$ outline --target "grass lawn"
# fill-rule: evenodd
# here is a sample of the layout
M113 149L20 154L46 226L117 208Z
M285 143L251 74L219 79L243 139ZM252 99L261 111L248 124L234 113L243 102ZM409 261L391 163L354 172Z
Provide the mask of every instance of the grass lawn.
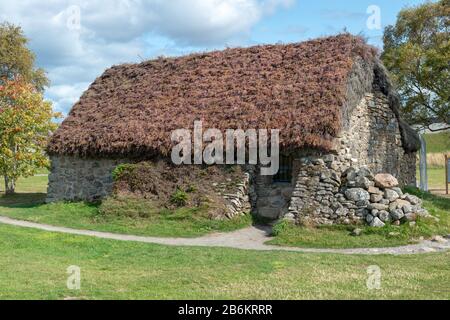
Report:
M439 165L434 166L428 162L428 184L430 189L439 190L445 190L445 175L444 158L443 158L445 154L450 154L450 131L445 132L425 134L425 139L427 143L427 151L429 156L432 156L432 154L441 154L441 157L439 159ZM420 177L419 170L418 169L417 174L418 180Z
M436 189L440 190L445 189L445 169L446 168L443 167L439 168L428 168L427 172L428 176L428 183L429 189ZM418 179L420 179L420 174L418 170L417 175Z
M84 299L449 299L450 253L441 253L407 256L380 256L317 254L247 251L223 248L172 247L148 244L108 240L47 232L4 225L0 225L0 299L63 299L67 298ZM109 216L106 220L99 213L98 206L79 203L62 203L43 205L46 177L34 177L18 182L18 196L0 198L0 214L28 220L80 228L139 234L177 235L192 236L215 230L231 230L251 223L249 216L228 225L212 226L193 221L189 213L178 211L150 223L142 219ZM437 198L428 198L427 205L431 212L448 222L449 203ZM379 266L382 272L381 290L368 290L366 284L368 277L367 268L374 265ZM66 287L68 267L74 265L81 268L81 290L70 290ZM314 241L325 243L339 242L344 236L349 239L347 232L322 233ZM368 243L364 235L358 238L360 244Z
M449 152L450 150L450 131L445 131L447 132L431 133L425 135L425 140L427 144L427 152L430 153L436 153Z
M20 178L16 184L16 188L17 192L22 193L41 193L43 194L47 192L47 187L48 177L44 175L35 176L26 178ZM3 177L0 177L0 196L4 191Z
M435 235L445 235L450 234L450 199L443 198L426 193L422 193L412 189L407 192L413 193L421 197L424 201L424 205L434 217L438 217L439 221L432 219L419 219L414 227L405 224L400 226L387 225L382 228L374 228L367 226L359 226L363 231L361 236L356 237L351 235L351 231L356 227L352 226L323 226L315 228L307 227L299 227L286 222L283 222L273 228L276 236L269 244L292 246L322 248L349 248L372 247L389 247L409 244L416 242L420 237L429 238Z
M92 299L386 299L449 299L450 253L443 253L408 256L355 256L324 254L307 254L283 252L261 252L219 248L172 247L138 243L113 241L79 236L67 235L0 225L0 299L62 299L67 298ZM81 291L66 289L67 268L73 265L81 267ZM373 265L380 266L381 272L381 290L367 290L366 283L368 277L367 268Z
M169 237L194 237L213 232L223 232L236 230L251 225L252 221L251 215L244 216L222 221L208 219L197 213L198 209L181 208L176 210L166 210L155 213L145 218L108 215L104 215L99 212L99 205L83 203L67 203L61 202L49 204L44 204L45 194L17 194L16 195L0 198L0 215L30 221L60 226L91 230L138 235Z
M151 207L147 207L143 204L134 203L130 201L119 203L120 207L114 207L105 208L95 204L79 203L66 203L62 202L49 204L44 204L47 180L47 176L37 176L19 180L17 184L17 194L10 196L0 195L0 215L30 221L61 226L83 229L138 235L169 237L192 237L201 236L213 232L227 232L252 225L252 219L251 215L244 216L222 221L209 219L202 214L202 208L182 208L174 210L156 210ZM102 212L100 208L104 211L141 211L149 214L145 217L124 216Z

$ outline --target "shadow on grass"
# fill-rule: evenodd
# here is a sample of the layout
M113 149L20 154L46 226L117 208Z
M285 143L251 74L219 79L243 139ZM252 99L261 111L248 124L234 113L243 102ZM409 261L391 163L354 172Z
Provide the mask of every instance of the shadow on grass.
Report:
M12 195L0 195L0 206L12 208L27 208L36 207L41 205L45 203L46 193L17 193Z
M0 207L11 208L37 208L46 204L45 202L47 194L45 193L16 193L12 195L0 195ZM101 203L90 203L84 202L85 205L89 207L98 207Z

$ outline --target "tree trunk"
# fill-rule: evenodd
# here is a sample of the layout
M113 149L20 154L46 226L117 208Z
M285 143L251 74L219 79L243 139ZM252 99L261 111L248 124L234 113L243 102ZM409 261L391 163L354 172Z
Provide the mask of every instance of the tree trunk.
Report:
M14 179L10 179L10 178L6 176L4 177L5 185L5 193L6 195L10 195L15 193L15 183Z
M6 174L4 175L5 185L5 194L7 195L11 195L15 193L15 179L10 177ZM14 159L16 158L16 153L17 155L18 148L16 144L12 145L11 149L13 153ZM17 168L17 164L14 160L13 165L12 172L14 172L15 173Z

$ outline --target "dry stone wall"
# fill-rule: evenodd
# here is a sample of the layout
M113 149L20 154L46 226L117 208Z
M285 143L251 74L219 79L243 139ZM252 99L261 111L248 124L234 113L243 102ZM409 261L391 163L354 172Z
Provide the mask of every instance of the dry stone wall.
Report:
M229 181L217 184L213 184L216 193L221 196L226 200L226 204L227 210L226 217L231 219L232 218L239 215L244 215L250 213L252 209L252 204L251 200L250 195L253 191L253 186L251 183L251 173L245 172L242 177L241 181L238 181L234 186L233 190L228 190L230 189L228 185Z
M47 195L47 202L62 201L97 201L112 193L113 181L111 174L115 167L124 161L111 159L83 159L75 157L57 156L51 156L51 171L49 175L49 181Z
M415 163L416 153L407 154L404 150L398 120L391 108L385 95L375 92L366 95L352 112L348 126L342 133L337 142L336 147L340 162L347 166L361 167L365 166L375 173L383 172L391 174L398 178L400 185L415 185L416 181L416 174Z
M311 156L303 158L299 161L296 183L292 196L289 211L285 218L301 224L312 225L337 224L353 224L366 223L375 227L382 227L388 222L396 224L409 221L414 222L418 216L429 216L428 212L421 207L421 200L413 195L403 194L397 179L389 174L379 174L375 175L366 167L359 168L349 167L342 173L336 163L336 157L332 155L324 156Z
M385 96L379 93L373 93L365 96L353 111L348 122L347 127L335 141L335 149L333 154L324 154L317 152L311 152L298 155L294 163L294 187L288 213L284 218L316 224L331 224L335 223L352 224L366 221L370 224L374 223L381 225L388 221L399 221L390 212L392 190L385 191L381 189L379 194L371 194L367 189L375 187L373 177L379 173L387 173L395 176L398 186L415 185L416 177L415 163L416 153L407 154L404 150L397 118L391 109ZM378 217L378 211L372 211L371 203L376 203L375 208L380 201L383 207L382 217ZM413 205L414 213L422 212ZM349 180L347 174L354 171L359 174L352 173Z
M315 224L349 223L355 223L363 218L357 216L353 206L346 206L334 196L339 192L341 184L341 171L335 160L335 155L319 156L307 156L295 161L294 166L294 173L295 184L289 208L289 212L286 216L287 219L303 220L301 222L305 223L309 221Z

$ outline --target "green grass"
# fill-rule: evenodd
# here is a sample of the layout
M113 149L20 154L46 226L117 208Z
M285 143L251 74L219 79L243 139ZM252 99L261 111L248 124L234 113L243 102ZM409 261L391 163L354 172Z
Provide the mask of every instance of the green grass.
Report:
M430 133L425 135L425 139L427 143L427 151L428 155L435 153L445 154L446 153L450 153L450 131L446 131L448 132ZM442 159L442 164L438 166L432 166L429 162L428 164L429 166L427 171L428 173L428 184L430 189L445 189L445 171L444 162ZM420 179L419 169L417 169L417 179Z
M108 200L101 205L84 203L69 203L61 202L49 204L45 204L46 191L48 176L35 176L18 180L16 189L17 194L9 196L0 195L0 215L35 222L82 229L129 234L148 236L173 237L196 237L215 232L227 232L250 226L253 222L251 215L239 216L232 219L218 220L211 219L205 216L207 208L181 208L172 210L153 208L143 201L134 201L130 199L122 199L118 201Z
M425 136L425 140L427 144L427 152L430 153L436 153L449 152L450 150L450 131L446 131L448 132L433 133L427 134Z
M50 204L44 204L45 194L17 194L9 197L4 196L0 198L0 215L35 222L81 229L149 236L174 237L194 237L203 235L213 232L222 232L231 231L251 225L252 221L251 215L240 216L229 220L213 220L206 217L200 212L203 208L181 208L174 210L165 210L157 211L153 208L145 206L138 209L145 209L150 214L146 217L132 216L126 216L126 211L136 212L136 203L128 201L112 205L117 207L102 208L97 204L59 202ZM124 215L108 214L108 210L119 211L122 207ZM102 213L99 209L106 211Z
M21 178L17 181L16 186L16 191L20 193L46 193L47 191L47 187L48 177L46 176L32 176L34 177L22 178ZM0 194L4 192L4 190L3 177L0 177Z
M414 189L408 189L408 193L413 193L421 197L424 201L424 205L435 218L436 216L439 220L419 218L417 222L416 226L412 227L407 224L399 226L386 225L384 228L374 228L367 226L359 226L363 231L361 236L356 237L351 235L351 231L356 227L339 225L334 226L323 226L314 228L308 227L301 227L285 222L283 222L274 229L276 235L275 239L268 242L271 244L289 246L293 246L319 248L352 248L375 247L389 247L409 244L416 242L420 237L429 238L435 235L445 235L450 234L450 199L435 196L428 193L422 193Z
M67 298L86 299L391 299L449 299L450 253L442 253L407 256L380 256L317 254L249 251L221 248L173 247L131 242L124 242L40 231L31 229L0 225L0 299L63 299ZM89 205L81 203L60 203L44 205L46 177L35 177L18 181L18 191L22 193L11 197L0 197L0 214L28 220L88 229L137 234L149 234L155 232L168 234L177 230L178 234L201 234L211 229L211 225L206 227L195 221L190 221L193 212L180 211L166 212L159 225L152 221L154 227L143 222L144 218L135 218L111 215L105 218L99 211L98 205ZM448 225L448 212L450 208L447 201L424 194L428 209ZM378 265L382 271L381 290L368 290L366 286L368 266ZM66 286L68 266L79 266L81 270L81 290L69 290ZM323 233L314 241L339 241L347 232L338 232L337 234ZM242 226L251 223L245 217ZM228 230L223 225L215 229ZM432 227L428 234L434 233L436 229ZM365 241L365 234L358 241Z
M445 168L443 167L441 168L428 168L427 172L428 176L428 184L430 189L445 189ZM420 173L416 176L420 177Z
M445 169L446 168L443 167L439 168L429 168L427 169L428 181L428 186L430 190L445 190ZM417 172L417 178L420 182L420 173L418 169Z
M0 299L62 299L66 298L89 299L449 299L450 253L445 253L405 256L355 256L326 254L309 254L282 252L263 252L218 248L172 247L130 242L123 242L79 236L68 235L0 225ZM381 290L367 290L366 283L368 277L367 268L373 265L380 266L381 272ZM79 266L81 270L81 290L69 290L66 286L68 266Z

